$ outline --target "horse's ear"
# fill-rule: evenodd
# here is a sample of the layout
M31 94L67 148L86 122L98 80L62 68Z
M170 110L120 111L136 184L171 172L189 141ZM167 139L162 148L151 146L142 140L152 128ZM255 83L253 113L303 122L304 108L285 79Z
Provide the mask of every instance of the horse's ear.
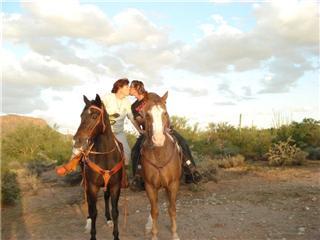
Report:
M161 98L163 103L167 103L166 102L168 95L168 90Z
M83 98L86 105L88 105L90 102L86 96L84 95L83 94Z
M96 96L95 100L96 104L100 107L102 102L100 97L97 93Z

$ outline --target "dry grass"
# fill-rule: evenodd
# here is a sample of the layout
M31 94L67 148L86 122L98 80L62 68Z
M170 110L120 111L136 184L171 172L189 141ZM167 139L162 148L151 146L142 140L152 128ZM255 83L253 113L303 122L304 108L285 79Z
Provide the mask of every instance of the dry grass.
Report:
M28 187L29 185L29 189L33 194L37 194L41 183L40 182L39 178L34 174L29 174L31 173L24 175L24 182Z
M199 159L199 164L198 162L197 168L200 172L203 178L204 183L205 182L212 181L217 182L218 180L218 172L219 172L218 168L219 168L216 160L212 159L208 156L200 156L200 155L196 157Z
M238 154L235 156L228 156L223 158L219 160L218 161L218 166L221 168L231 168L235 167L244 166L245 164L245 159L243 155Z

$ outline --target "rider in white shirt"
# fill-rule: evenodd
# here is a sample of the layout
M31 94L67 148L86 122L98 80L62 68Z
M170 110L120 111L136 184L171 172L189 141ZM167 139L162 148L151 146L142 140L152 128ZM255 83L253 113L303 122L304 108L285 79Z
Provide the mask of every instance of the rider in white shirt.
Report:
M143 133L143 131L136 123L133 116L131 109L131 104L127 97L129 94L130 89L129 87L129 83L128 79L118 79L114 84L112 90L110 94L106 94L102 99L109 115L119 114L119 116L112 119L116 122L111 126L112 130L116 137L122 144L124 149L125 157L125 165L127 166L129 163L131 152L126 136L124 132L124 124L126 116L130 120L135 127L139 133Z

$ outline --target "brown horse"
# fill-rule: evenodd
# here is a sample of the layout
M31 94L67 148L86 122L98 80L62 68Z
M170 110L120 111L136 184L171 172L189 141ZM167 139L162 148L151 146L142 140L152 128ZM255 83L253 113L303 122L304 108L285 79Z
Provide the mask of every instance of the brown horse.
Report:
M157 239L158 228L157 225L157 220L159 212L158 207L158 190L163 186L166 190L169 202L169 206L168 210L171 220L171 225L172 239L179 239L177 232L176 215L176 198L179 186L182 168L181 165L181 154L176 143L168 132L169 126L169 117L166 108L166 101L168 94L167 92L162 98L153 93L148 93L145 97L145 106L143 107L143 111L145 122L145 132L146 136L141 151L141 159L143 176L145 183L145 187L151 206L151 218L149 215L149 221L146 226L146 230L148 231L152 230L152 240Z
M112 132L109 120L109 116L99 96L97 94L95 100L89 101L85 95L84 98L85 106L82 112L80 125L74 137L73 156L81 156L81 164L83 172L83 180L88 208L88 214L86 230L91 233L91 240L96 239L96 224L97 210L96 205L98 192L101 187L104 187L105 215L108 224L112 225L109 208L109 200L111 195L113 230L114 240L119 240L118 221L118 201L120 196L122 175L123 157L121 144L117 142Z

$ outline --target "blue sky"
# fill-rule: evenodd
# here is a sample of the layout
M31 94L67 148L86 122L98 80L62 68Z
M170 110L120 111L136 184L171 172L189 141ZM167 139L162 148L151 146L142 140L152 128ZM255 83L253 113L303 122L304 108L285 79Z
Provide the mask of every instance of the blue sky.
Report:
M3 67L2 96L2 114L14 113L44 118L51 124L57 123L62 131L73 133L79 121L79 115L82 108L82 94L92 98L98 93L103 95L109 92L114 81L119 78L139 79L145 82L146 88L161 94L169 90L168 108L170 114L187 117L191 124L198 122L203 128L210 122L227 122L237 126L240 112L245 126L272 127L275 118L281 118L285 121L300 121L306 117L319 119L319 15L316 1L283 1L253 1L242 3L233 1L187 2L165 2L149 3L145 2L61 1L4 2L2 6L3 36L2 55L6 60Z

